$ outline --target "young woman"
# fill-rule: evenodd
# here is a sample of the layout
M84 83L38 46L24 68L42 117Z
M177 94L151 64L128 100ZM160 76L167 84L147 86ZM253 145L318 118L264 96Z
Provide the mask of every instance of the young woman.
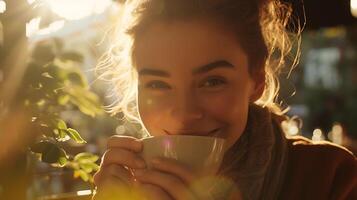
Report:
M281 122L286 118L279 106L274 101L278 91L277 77L291 48L291 38L285 27L291 11L288 6L274 0L134 0L126 2L116 41L110 50L110 56L101 63L114 81L119 98L113 111L124 113L127 118L139 121L152 136L167 135L196 135L221 137L226 139L228 147L221 168L217 174L225 180L230 180L230 189L225 190L224 194L218 194L207 189L203 194L192 189L192 185L195 181L195 175L174 160L162 159L154 161L155 170L146 169L146 163L137 155L142 149L141 141L132 137L114 136L108 140L108 149L102 159L101 167L94 178L98 190L93 199L112 199L116 194L123 199L143 198L156 200L167 199L341 199L356 199L357 169L356 159L350 152L341 147L326 143L317 144L301 137L287 138L281 129Z

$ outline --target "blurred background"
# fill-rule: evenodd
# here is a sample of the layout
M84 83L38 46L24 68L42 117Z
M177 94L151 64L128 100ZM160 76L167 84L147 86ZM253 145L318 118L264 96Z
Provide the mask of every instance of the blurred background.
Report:
M98 169L99 159L106 147L106 140L110 135L129 133L135 135L140 128L138 124L124 122L121 115L109 116L102 107L111 103L114 97L110 93L110 83L98 79L94 70L98 60L111 42L106 36L113 30L115 21L121 15L121 0L0 0L0 182L0 199L87 199L93 189L92 175ZM279 96L282 106L289 106L288 114L292 119L285 130L291 135L301 134L316 141L327 140L342 145L357 154L357 0L297 0L284 0L293 5L294 17L289 27L294 31L299 20L304 30L302 37L300 62L292 72L288 69L281 75L281 95Z

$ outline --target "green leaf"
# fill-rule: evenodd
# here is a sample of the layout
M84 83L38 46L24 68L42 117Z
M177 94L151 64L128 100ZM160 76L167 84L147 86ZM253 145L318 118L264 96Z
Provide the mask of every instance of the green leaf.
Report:
M60 155L60 151L59 148L53 147L55 148L52 148L47 151L42 153L41 159L43 162L50 163L57 163L59 159Z
M74 177L76 178L81 177L81 179L87 182L89 180L89 176L88 173L87 173L83 170L79 169L81 170L75 170L74 173Z
M94 110L89 107L89 106L81 104L76 105L78 106L79 110L83 113L92 117L95 117L95 113L96 114Z
M68 133L69 137L76 141L76 142L82 144L87 142L80 136L80 135L77 131L71 128L68 128L67 131L67 135Z
M100 168L99 167L96 163L80 163L79 165L85 172L90 173L94 171L96 171Z
M98 156L91 153L85 152L83 152L78 154L74 157L74 161L81 162L79 163L92 162L92 163L96 162L99 158Z
M51 142L47 141L41 141L31 146L30 149L32 152L40 154L40 160L47 163L54 164L59 164L59 166L63 167L68 161L68 156L65 151L65 150L59 147L55 144Z
M68 159L64 157L60 157L58 161L58 162L61 168L62 167L63 167L67 164L68 160Z
M57 137L58 141L62 142L69 141L67 140L71 139L69 135L67 134L67 130L65 129L58 129L58 133Z
M93 117L97 114L101 114L103 113L103 109L101 106L99 99L97 95L84 88L79 87L77 86L78 87L74 87L68 88L66 89L68 93L69 93L71 97L70 101L79 108L81 112L88 115Z
M59 163L60 167L64 167L68 162L68 157L64 149L60 149L60 156L58 160L58 165Z
M43 162L50 163L55 163L58 161L61 154L61 151L59 147L52 143L47 141L42 141L40 142L35 144L30 147L31 151L41 154L41 159Z
M57 119L57 127L60 129L65 129L63 130L67 129L67 125L66 124L63 120L59 119Z

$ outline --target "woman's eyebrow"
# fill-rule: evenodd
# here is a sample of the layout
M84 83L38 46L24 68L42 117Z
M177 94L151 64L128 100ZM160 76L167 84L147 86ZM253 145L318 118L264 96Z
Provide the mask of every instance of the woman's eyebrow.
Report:
M219 68L234 68L234 66L230 63L227 61L223 60L219 60L199 67L193 70L192 73L194 75L205 73L214 69ZM171 75L167 72L162 70L149 68L144 68L139 71L139 75L149 75L153 76L170 77Z
M214 69L219 68L234 68L234 65L233 65L227 61L223 60L220 60L204 65L193 70L192 74L196 75L199 74L205 73Z
M170 74L167 72L162 70L147 68L143 68L145 69L141 69L138 74L141 75L148 75L157 76L166 77L170 77Z

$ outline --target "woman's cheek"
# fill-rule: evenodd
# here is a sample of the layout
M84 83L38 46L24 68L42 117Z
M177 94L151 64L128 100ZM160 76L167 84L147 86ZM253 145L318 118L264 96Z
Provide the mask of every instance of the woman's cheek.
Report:
M218 94L208 96L202 100L202 104L203 104L207 115L219 122L226 125L226 131L222 134L227 140L227 147L232 146L239 138L243 132L245 128L247 120L249 103L249 97L245 93L241 93L230 91L226 91L226 92Z
M162 95L152 95L145 93L140 93L139 91L138 101L139 111L140 117L146 128L149 132L153 132L156 131L155 128L158 124L162 124L165 120L165 114L168 109L169 101L170 101L170 97L166 95L165 97Z
M207 94L203 94L202 93L200 102L206 113L209 113L210 116L215 116L213 117L219 119L223 119L226 121L230 121L235 120L231 118L236 118L237 113L244 113L245 109L246 106L247 108L247 98L245 94L242 94L238 92L235 92L231 90L226 90L224 91L215 93Z

